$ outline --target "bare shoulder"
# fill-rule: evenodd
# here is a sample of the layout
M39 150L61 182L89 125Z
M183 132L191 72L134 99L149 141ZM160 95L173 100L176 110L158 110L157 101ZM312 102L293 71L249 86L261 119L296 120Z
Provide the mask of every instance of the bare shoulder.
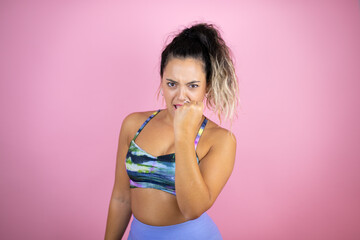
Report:
M124 126L127 127L131 128L132 126L136 126L140 124L140 125L143 123L139 123L143 120L145 121L154 111L147 111L143 112L134 112L127 115L124 119L122 125L126 125Z
M126 137L129 143L131 140L135 135L138 130L144 122L151 114L155 112L155 109L154 111L134 112L127 115L124 119L122 123L122 128Z
M214 122L209 119L206 128L207 131L203 131L206 138L207 145L209 149L209 153L211 151L220 151L225 152L223 151L230 152L228 151L235 153L236 149L236 138L234 134L229 130L220 126Z

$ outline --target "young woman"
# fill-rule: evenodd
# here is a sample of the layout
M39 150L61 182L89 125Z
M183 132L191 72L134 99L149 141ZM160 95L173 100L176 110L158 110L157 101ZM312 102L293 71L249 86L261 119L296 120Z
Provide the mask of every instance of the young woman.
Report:
M130 113L123 121L119 136L115 180L109 208L105 239L121 239L133 213L133 218L128 239L222 239L218 228L206 212L212 206L231 174L235 160L236 140L231 132L221 127L203 115L204 103L219 116L223 115L227 119L232 119L238 100L238 86L233 64L228 48L214 25L204 23L194 25L181 31L163 51L161 56L160 77L161 75L160 91L166 103L166 108L155 111Z

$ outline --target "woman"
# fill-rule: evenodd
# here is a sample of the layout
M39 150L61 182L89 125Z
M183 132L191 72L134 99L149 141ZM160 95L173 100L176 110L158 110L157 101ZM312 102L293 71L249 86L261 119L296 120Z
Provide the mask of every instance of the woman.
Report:
M203 116L204 102L219 116L224 114L227 119L232 119L237 103L238 87L232 60L228 49L216 28L210 24L197 24L180 32L162 52L160 71L161 80L160 91L166 103L166 108L156 111L131 113L123 121L119 137L115 181L109 208L105 239L121 239L132 214L134 215L128 239L222 239L219 230L206 212L212 206L231 174L235 160L236 140L232 133Z

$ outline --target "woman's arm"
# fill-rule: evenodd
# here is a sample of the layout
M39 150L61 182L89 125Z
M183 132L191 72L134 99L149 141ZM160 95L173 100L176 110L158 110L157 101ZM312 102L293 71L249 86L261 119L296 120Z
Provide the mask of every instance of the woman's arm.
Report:
M196 159L193 142L190 140L180 139L175 142L176 154L175 184L177 201L180 209L184 216L188 219L194 219L198 217L212 206L231 174L234 165L236 146L236 140L233 134L224 130L217 138L215 143L198 165Z
M107 222L105 234L105 240L121 239L125 231L130 219L131 215L130 192L129 179L126 170L125 164L125 160L128 149L127 129L129 129L129 124L131 124L131 115L129 115L123 121L119 136L117 155L115 175L115 181L111 197L109 206Z
M198 217L212 206L231 174L234 165L236 148L236 140L234 135L227 130L221 128L213 129L210 138L213 143L208 153L202 159L198 166L194 146L194 132L195 128L188 122L184 121L184 126L189 126L188 131L183 129L175 133L175 151L176 157L175 180L176 195L178 204L181 211L185 218L190 219L194 219ZM192 114L189 110L190 120L198 114Z

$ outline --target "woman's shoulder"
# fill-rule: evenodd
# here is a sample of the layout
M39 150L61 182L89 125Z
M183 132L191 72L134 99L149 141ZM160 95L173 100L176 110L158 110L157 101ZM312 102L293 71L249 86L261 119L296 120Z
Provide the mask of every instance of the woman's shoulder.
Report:
M122 125L126 125L124 126L128 129L130 129L138 127L139 129L143 122L155 112L156 112L154 109L153 111L149 111L135 112L129 113L124 119Z
M122 127L121 128L125 130L127 135L128 139L133 137L141 126L146 120L149 117L155 112L157 111L155 110L151 111L149 111L135 112L129 113L124 119L122 123Z
M204 131L204 134L206 138L209 142L212 148L213 147L225 144L225 145L229 144L234 146L235 145L236 147L236 138L234 134L229 130L208 119L208 122L206 126L207 130L208 131Z
M130 113L124 118L123 123L130 124L135 124L139 121L143 120L144 118L144 121L152 114L157 111L155 110L151 111L134 112Z

